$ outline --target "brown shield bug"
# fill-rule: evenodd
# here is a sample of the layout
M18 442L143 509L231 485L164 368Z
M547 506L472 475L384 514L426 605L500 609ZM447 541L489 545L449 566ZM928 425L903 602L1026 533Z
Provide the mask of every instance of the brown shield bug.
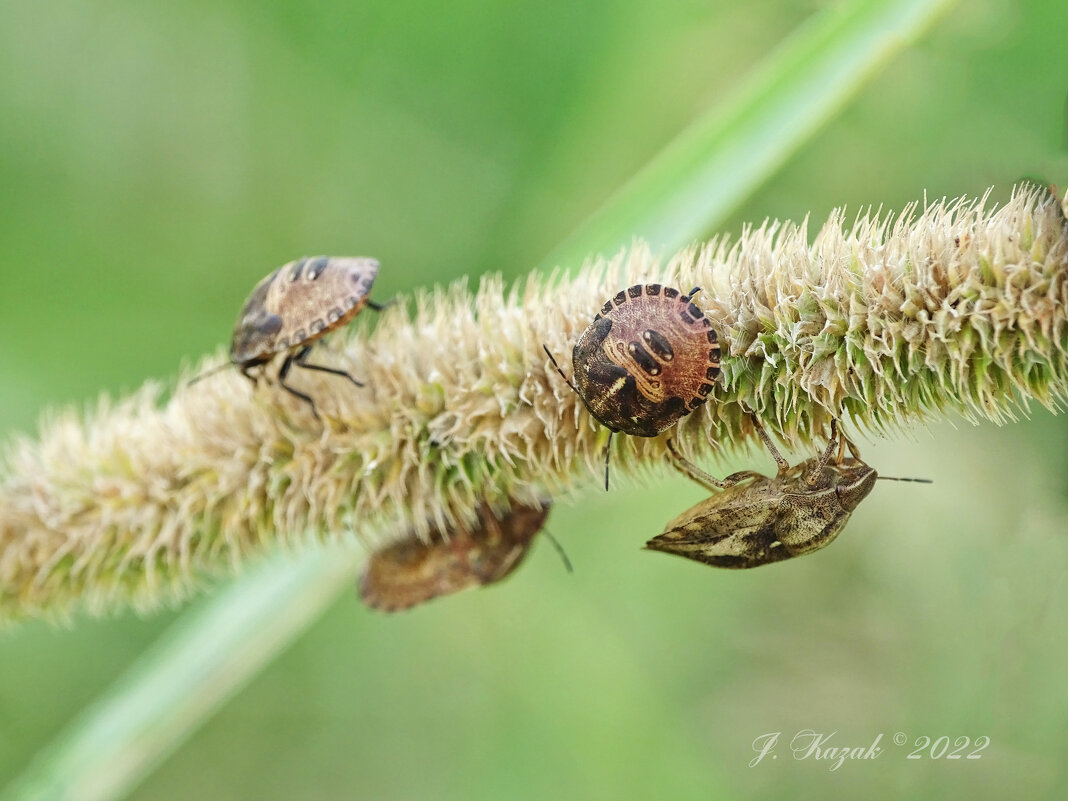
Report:
M838 442L836 422L832 422L831 439L824 453L791 467L775 447L755 416L752 422L778 465L777 475L771 478L753 471L741 471L719 481L680 456L671 441L667 442L673 464L679 471L716 494L669 522L664 532L646 543L648 549L675 554L717 567L739 569L756 567L799 556L823 548L836 538L857 506L871 491L878 477L876 470L863 461L850 441ZM852 458L842 458L841 444L849 445ZM927 479L890 479L928 483ZM837 448L840 454L833 462L832 455Z
M348 378L356 386L364 385L344 370L308 363L307 359L313 343L330 332L345 325L365 306L377 310L385 307L369 300L369 293L380 265L374 258L320 257L302 258L288 263L260 281L245 302L234 330L230 348L230 362L256 385L259 376L249 371L265 365L284 352L285 357L277 374L278 382L286 391L308 403L317 418L318 413L312 397L285 383L292 365ZM214 370L193 380L199 380Z
M525 558L535 537L542 529L550 509L550 503L531 506L514 502L503 514L496 514L487 504L479 508L474 524L444 532L438 529L431 530L429 542L413 535L372 553L357 584L360 599L369 607L386 612L404 610L438 597L497 582L511 574Z
M608 489L608 462L612 434L616 432L653 438L705 402L719 373L720 351L717 334L705 315L692 301L699 287L687 294L659 284L634 285L609 299L580 337L572 350L574 383L567 378L546 346L542 345L557 371L579 396L592 416L611 431L605 453L605 482Z

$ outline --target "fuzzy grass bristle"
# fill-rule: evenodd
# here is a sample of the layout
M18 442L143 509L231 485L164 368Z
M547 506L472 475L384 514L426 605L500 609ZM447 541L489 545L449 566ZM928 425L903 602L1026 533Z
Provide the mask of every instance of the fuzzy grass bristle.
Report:
M353 533L371 546L472 521L482 502L502 507L600 486L605 429L597 425L545 356L544 343L568 372L572 345L608 297L631 284L654 282L682 288L704 287L695 298L720 334L723 373L709 402L658 438L615 437L612 471L618 475L662 464L669 435L684 455L711 446L721 449L748 447L756 438L743 409L753 408L772 434L795 446L824 437L831 419L879 434L943 414L1001 423L1026 413L1030 400L1058 410L1068 393L1068 227L1059 204L1043 189L1022 186L1004 207L963 199L910 207L897 217L865 213L847 227L844 213L835 211L810 244L806 224L770 222L660 260L639 243L622 253L546 279L535 275L511 289L491 275L472 293L465 282L416 294L412 313L402 303L385 311L372 331L356 330L325 348L318 361L345 369L367 383L362 390L332 376L296 370L289 379L315 398L323 421L315 421L307 405L270 385L254 390L237 372L224 372L186 388L184 376L169 401L153 383L123 401L103 401L85 416L68 411L45 420L38 439L13 442L0 477L0 619L56 614L78 607L98 612L128 603L143 608L180 597L205 576L228 572L248 556L280 543L299 547L309 532L327 538Z

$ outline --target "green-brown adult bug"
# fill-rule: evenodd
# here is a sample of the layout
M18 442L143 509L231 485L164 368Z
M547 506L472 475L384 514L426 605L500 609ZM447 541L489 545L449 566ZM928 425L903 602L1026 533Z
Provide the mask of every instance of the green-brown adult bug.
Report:
M574 383L568 379L546 346L542 346L557 371L579 396L592 416L611 431L605 453L605 484L608 489L608 464L612 434L618 432L645 437L654 437L706 402L719 373L720 347L715 329L692 300L699 287L687 294L659 284L635 285L608 300L575 344L572 355Z
M778 465L778 473L772 478L753 471L741 471L719 481L680 456L671 441L667 442L673 464L682 473L715 493L667 524L665 532L645 543L647 548L683 556L718 568L751 568L791 558L823 548L837 537L860 502L869 494L879 476L874 468L862 461L854 445L847 440L839 443L836 421L832 421L830 442L823 453L791 467L782 456L754 416L753 424ZM852 457L843 459L842 444L848 446ZM927 479L889 479L929 483ZM831 461L836 448L839 456Z
M245 302L233 333L230 348L230 361L255 385L261 375L250 372L255 368L264 366L284 352L285 357L277 373L279 383L287 392L310 404L314 416L319 417L312 397L285 382L292 365L348 378L356 386L364 385L344 370L308 363L307 359L313 343L330 332L345 325L365 306L379 311L384 307L369 300L368 296L380 265L375 259L319 256L299 259L288 263L260 281Z
M535 536L543 529L551 504L526 505L514 502L503 514L496 514L488 504L479 508L476 521L470 526L454 528L446 532L434 528L427 541L413 535L370 554L357 586L360 598L369 607L387 612L404 610L438 597L497 582L509 576L525 558Z

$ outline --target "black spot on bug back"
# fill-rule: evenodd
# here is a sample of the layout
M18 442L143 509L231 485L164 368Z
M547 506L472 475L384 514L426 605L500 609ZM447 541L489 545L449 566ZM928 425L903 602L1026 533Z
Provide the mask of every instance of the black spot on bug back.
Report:
M669 361L674 358L674 352L668 340L656 330L648 329L643 333L643 339L653 353L662 360Z
M320 276L329 264L329 259L326 257L320 257L313 260L308 266L307 278L310 280L315 280Z
M633 341L628 344L628 349L631 355L645 373L651 376L657 376L661 371L660 366L656 359L645 349L641 343Z
M283 323L282 318L277 315L265 313L256 321L255 328L258 333L265 335L272 335L277 333L282 329Z
M636 285L631 287L627 291L631 298L636 298L642 295L642 285Z
M646 286L646 294L653 296L658 295L661 290L661 285L657 284L650 284Z
M626 294L624 291L620 291L613 299L613 302L618 306L622 304L626 301Z
M679 295L679 290L674 288L668 287L663 291L664 297L671 299L677 298Z
M294 264L290 271L289 276L290 280L294 282L300 278L303 270L309 259L301 259L294 263Z
M598 348L602 346L604 340L610 332L613 326L613 322L611 318L607 317L602 317L591 326L593 338L591 345ZM576 351L578 350L578 346L576 346Z

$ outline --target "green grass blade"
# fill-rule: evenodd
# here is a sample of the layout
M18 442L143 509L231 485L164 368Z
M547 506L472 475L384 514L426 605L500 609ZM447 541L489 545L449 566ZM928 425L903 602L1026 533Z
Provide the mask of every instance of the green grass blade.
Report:
M785 43L736 93L729 103L710 112L676 139L605 206L547 259L546 264L576 264L592 251L612 250L640 235L659 247L674 247L702 235L764 181L883 65L921 32L949 5L949 0L863 0L819 14ZM180 619L112 688L78 718L0 796L0 801L39 799L112 799L126 794L252 676L288 644L352 581L361 552L353 547L310 548L300 554L274 558L247 573Z
M336 598L341 587L352 586L361 553L353 546L312 547L298 553L276 554L188 612L127 670L119 680L90 706L0 795L3 801L59 799L66 801L101 801L125 795L227 699L300 634Z
M868 0L830 9L804 24L723 103L711 109L656 156L583 225L544 260L543 267L578 263L593 252L611 253L641 236L657 250L674 251L718 225L849 101L866 82L937 19L953 0Z

